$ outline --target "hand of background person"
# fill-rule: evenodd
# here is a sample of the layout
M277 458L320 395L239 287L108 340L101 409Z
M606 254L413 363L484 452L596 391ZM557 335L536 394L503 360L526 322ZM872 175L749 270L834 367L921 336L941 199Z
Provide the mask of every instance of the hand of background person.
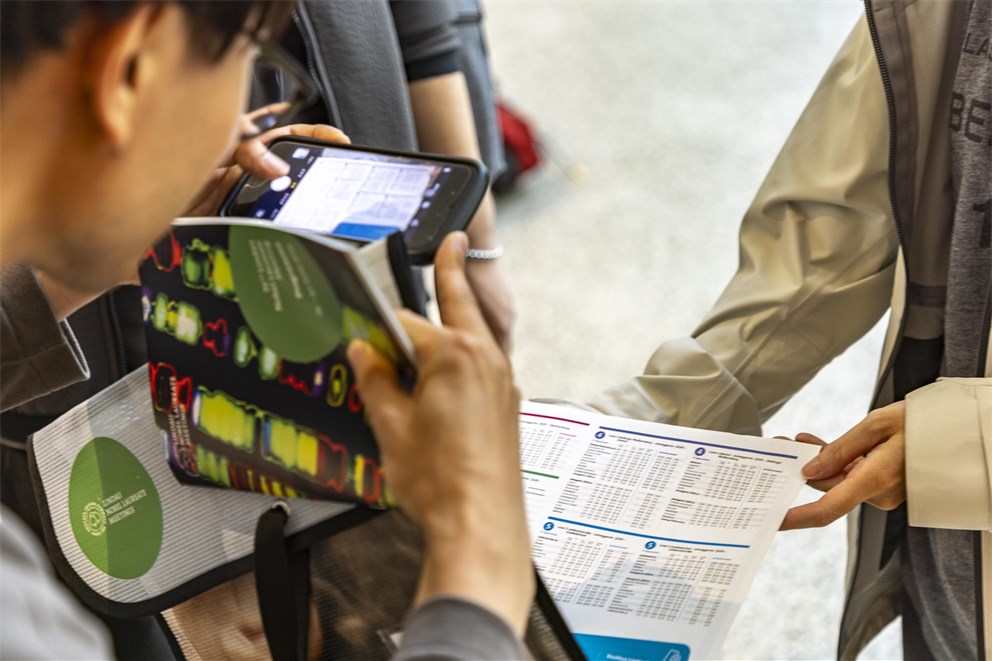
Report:
M399 318L414 344L418 365L418 380L410 395L399 385L394 367L363 340L350 343L348 355L357 375L357 384L381 450L384 474L400 506L422 526L427 546L417 602L433 594L450 594L470 600L501 616L519 634L523 632L534 589L520 471L518 431L519 398L508 359L495 342L465 276L465 252L469 244L464 233L451 233L442 244L435 260L436 289L443 324L440 328L412 312L400 311Z
M340 129L327 125L294 124L275 128L252 138L240 142L235 149L230 160L226 165L215 170L211 179L184 214L186 216L208 216L215 215L227 194L244 172L265 179L274 179L289 173L289 165L267 149L266 143L278 137L291 135L344 143L350 143L349 139ZM264 108L244 116L242 121L250 128L251 117L267 110Z
M433 153L457 155L480 160L480 150L472 110L472 103L464 74L460 71L417 80L409 84L408 91L420 149ZM466 271L482 313L500 347L508 354L511 347L511 334L516 315L514 299L500 267L492 261L469 261ZM491 192L487 191L467 229L471 247L485 250L498 246L496 234L496 206Z
M466 265L466 273L484 317L497 343L508 356L512 348L512 332L516 317L515 301L498 260L469 260ZM483 249L489 249L499 245L495 230L495 205L491 192L487 192L466 231L472 247Z
M175 630L182 631L189 646L199 654L195 658L249 661L272 659L259 608L254 573L248 573L224 582L165 611L163 616ZM309 611L309 624L306 659L321 658L323 639L318 612L311 599Z
M512 332L516 317L515 301L500 265L495 259L484 261L468 261L466 267L466 275L479 304L483 316L498 345L508 356L512 349Z
M898 402L872 412L861 422L829 445L811 434L797 434L796 441L822 445L821 453L803 467L803 475L809 480L808 485L826 493L817 501L790 509L781 525L782 530L826 526L846 514L862 503L867 502L881 509L890 510L899 506L906 498L905 475L905 402Z

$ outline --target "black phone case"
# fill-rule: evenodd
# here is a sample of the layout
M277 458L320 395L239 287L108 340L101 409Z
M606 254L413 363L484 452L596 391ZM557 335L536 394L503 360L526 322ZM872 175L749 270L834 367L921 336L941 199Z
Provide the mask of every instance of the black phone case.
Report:
M441 223L431 226L420 226L412 240L406 240L407 250L412 264L420 266L432 264L438 247L449 232L464 230L468 226L488 188L489 182L487 169L483 163L468 158L419 152L409 152L346 144L295 136L282 136L268 143L270 147L282 142L290 142L339 149L463 165L468 167L473 174ZM227 217L241 190L252 175L245 173L232 188L222 203L218 216Z

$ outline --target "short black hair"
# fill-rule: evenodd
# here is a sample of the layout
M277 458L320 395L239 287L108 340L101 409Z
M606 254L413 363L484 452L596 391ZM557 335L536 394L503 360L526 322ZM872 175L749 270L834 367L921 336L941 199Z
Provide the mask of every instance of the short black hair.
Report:
M62 49L65 33L84 16L91 12L108 23L119 21L143 4L157 4L152 0L1 0L0 6L0 73L6 78L20 70L38 51ZM220 60L239 33L246 33L264 40L278 35L288 22L297 2L290 0L167 0L180 6L185 12L191 28L190 38L194 56L209 62Z

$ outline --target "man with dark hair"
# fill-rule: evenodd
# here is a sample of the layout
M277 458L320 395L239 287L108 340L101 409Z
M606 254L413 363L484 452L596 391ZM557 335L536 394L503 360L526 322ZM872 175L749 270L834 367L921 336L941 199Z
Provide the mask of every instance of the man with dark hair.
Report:
M60 50L65 47L66 33L87 15L109 24L115 23L132 12L135 6L134 0L112 0L61 2L47 2L41 7L33 0L4 0L2 7L3 21L3 39L0 43L0 53L7 71L18 69L38 51L43 49ZM188 22L201 28L189 33L190 54L208 63L219 61L225 54L239 35L244 35L253 40L264 41L283 30L296 4L279 0L243 0L224 2L203 2L199 0L174 0L175 5L181 8Z
M87 377L89 372L67 325L56 323L101 290L131 277L138 256L209 180L213 168L234 145L256 47L251 37L281 29L292 7L281 2L165 3L3 2L0 6L0 85L0 138L3 142L0 263L2 267L2 344L0 397L3 409ZM81 644L76 651L60 633L73 632L57 603L43 576L15 583L12 578L40 567L27 564L29 539L19 541L9 519L3 530L4 592L4 651L39 656L82 654L95 648ZM112 624L119 656L159 656L168 654L168 646L149 620ZM265 148L246 144L239 147L246 165ZM50 627L32 633L23 624L50 622ZM272 177L273 170L256 157L258 172ZM47 617L31 617L25 607L33 604ZM18 585L30 591L18 600ZM5 480L4 492L16 490ZM34 502L23 505L30 513Z
M141 250L162 233L164 221L186 210L196 192L205 186L220 156L231 153L239 136L239 120L247 93L247 81L257 50L257 40L284 23L290 8L279 2L169 3L3 3L2 137L5 150L2 261L27 261L75 289L97 291L127 279Z
M267 153L260 139L244 140L244 131L256 132L242 116L252 64L286 20L294 3L255 1L243 2L4 2L0 7L3 68L0 77L0 140L3 144L0 191L0 329L2 333L0 408L6 408L87 377L86 365L63 318L106 287L131 279L139 253L165 230L170 219L222 191L234 171L212 169L219 163L234 162L257 176L275 177L287 166ZM421 379L413 395L405 394L382 359L365 344L352 347L351 358L400 504L423 525L427 549L418 606L407 627L401 657L414 658L443 654L446 658L523 657L519 640L533 590L516 439L518 397L507 360L491 336L463 272L467 241L461 233L449 238L437 254L438 296L447 328L437 328L409 315L402 318L419 355ZM35 630L34 641L54 640L45 632L66 622L12 611L31 604L36 595L22 592L17 603L5 587L2 606L4 649L19 632L15 621ZM5 581L19 571L35 571L12 552L7 521L1 527ZM341 140L341 133L329 127L282 127L259 138L291 133ZM120 648L117 655L129 658L171 657L169 649ZM20 648L18 656L61 656L80 652L69 647L60 651ZM432 438L432 451L424 452L419 438Z

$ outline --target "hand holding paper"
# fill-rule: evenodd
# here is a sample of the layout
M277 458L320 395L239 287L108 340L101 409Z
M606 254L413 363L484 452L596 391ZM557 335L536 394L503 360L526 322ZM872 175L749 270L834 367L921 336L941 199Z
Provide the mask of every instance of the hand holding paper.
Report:
M852 510L864 501L885 510L896 509L905 499L905 402L897 402L886 407L873 411L861 422L831 444L826 444L820 454L803 468L803 475L809 479L809 485L826 493L819 501L792 508L788 513L782 525L781 530L826 526ZM799 434L795 440L803 442L823 443L810 434Z

